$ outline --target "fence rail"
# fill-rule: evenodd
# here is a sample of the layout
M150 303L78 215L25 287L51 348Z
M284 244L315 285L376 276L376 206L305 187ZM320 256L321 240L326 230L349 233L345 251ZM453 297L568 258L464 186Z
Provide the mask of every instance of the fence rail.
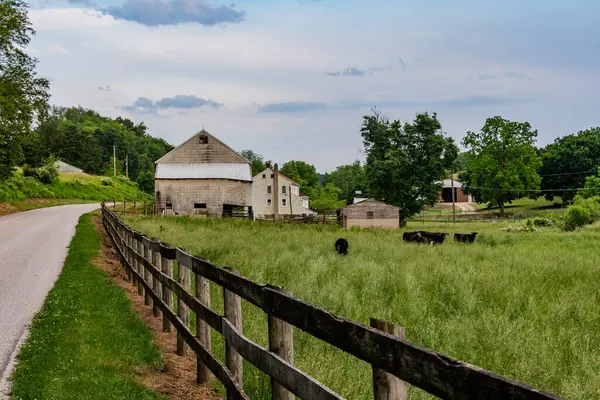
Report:
M271 377L273 399L293 399L294 395L304 399L341 399L342 397L293 365L293 326L302 330L372 365L375 399L403 399L405 391L402 380L441 398L450 399L560 399L553 395L411 343L400 335L394 336L394 325L372 319L373 328L339 317L294 297L275 286L258 284L239 275L235 270L218 267L180 248L175 248L154 238L149 238L127 226L117 215L102 204L103 223L118 253L129 279L146 298L146 304L153 305L154 315L158 317L162 311L163 330L168 331L174 326L178 337L177 351L180 356L186 353L186 343L198 358L197 382L206 383L211 372L225 385L228 399L246 399L242 379L242 359L246 360ZM262 309L268 315L269 349L263 348L242 335L241 298ZM208 280L222 287L225 300L224 315L219 314L210 308L210 292ZM220 361L211 353L210 328L224 336L226 344L226 364ZM196 314L197 326L196 334L192 333L189 322L189 310ZM189 289L191 272L195 277L195 290L193 295ZM173 262L179 263L177 280L173 275ZM174 295L180 307L174 311Z

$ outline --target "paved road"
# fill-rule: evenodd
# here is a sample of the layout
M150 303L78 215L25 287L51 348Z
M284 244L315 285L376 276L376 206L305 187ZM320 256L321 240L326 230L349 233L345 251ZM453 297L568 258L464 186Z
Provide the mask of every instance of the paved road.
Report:
M97 209L100 205L89 204L85 205L67 205L29 211L0 217L0 398L6 395L8 388L7 380L14 365L14 359L22 342L26 337L28 325L35 314L41 307L48 292L52 287L60 272L79 217L83 214Z

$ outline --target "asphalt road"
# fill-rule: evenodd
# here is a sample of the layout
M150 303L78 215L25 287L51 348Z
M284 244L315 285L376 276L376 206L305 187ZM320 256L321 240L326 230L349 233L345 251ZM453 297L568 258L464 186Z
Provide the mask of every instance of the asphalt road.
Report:
M81 215L99 208L99 205L88 204L84 205L68 205L34 210L0 217L0 398L7 396L8 386L8 379L14 365L14 360L20 346L27 335L29 323L43 304L45 298L52 287L62 268L66 254L78 220Z

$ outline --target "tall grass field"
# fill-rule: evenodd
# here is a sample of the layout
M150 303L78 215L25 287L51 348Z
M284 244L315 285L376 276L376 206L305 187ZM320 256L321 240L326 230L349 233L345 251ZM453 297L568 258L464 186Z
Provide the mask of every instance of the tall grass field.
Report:
M600 225L591 225L578 232L566 233L549 227L535 233L510 233L499 230L507 223L433 224L409 223L408 229L453 232L481 232L473 245L453 243L451 235L443 245L429 247L401 241L402 231L348 230L332 226L292 225L272 222L148 217L129 217L128 223L149 235L160 237L164 242L189 249L195 254L221 266L238 268L243 275L261 283L271 283L288 289L296 296L341 316L366 324L374 317L405 326L407 340L447 355L568 398L579 399L600 399ZM295 328L294 333L294 361L297 366L348 399L372 399L371 366ZM268 343L266 314L244 300L243 305L243 333L265 347ZM251 398L269 398L269 378L245 362L244 388ZM334 249L334 242L340 236L349 240L349 256L339 256ZM222 289L213 284L212 303L215 310L222 312ZM224 360L223 339L213 331L213 351ZM417 389L409 386L410 399L422 399L432 397Z

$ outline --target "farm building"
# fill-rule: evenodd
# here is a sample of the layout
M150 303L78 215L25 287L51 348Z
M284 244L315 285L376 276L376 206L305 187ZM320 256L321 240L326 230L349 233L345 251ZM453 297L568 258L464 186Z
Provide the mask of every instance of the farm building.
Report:
M308 215L314 213L309 208L309 198L299 193L299 184L279 172L277 164L271 169L271 164L267 163L267 168L254 176L252 185L253 191L253 209L254 213L257 218L278 218L283 215Z
M54 165L59 172L70 173L82 173L83 171L81 169L64 162L59 160L54 163Z
M400 227L400 208L395 206L371 199L367 199L345 207L338 210L338 215L342 222L343 228L350 228L356 226L363 228L375 228L396 229Z
M195 215L225 216L241 213L251 213L252 199L252 178L250 162L244 158L228 146L204 130L202 130L155 162L156 166L155 175L155 210L160 213L166 210L173 210L166 212L186 215Z
M461 181L454 181L453 183L451 179L446 179L442 181L442 191L440 195L440 202L452 203L452 185L454 185L454 190L455 202L471 202L472 200L471 195L467 195L463 192L462 185Z

